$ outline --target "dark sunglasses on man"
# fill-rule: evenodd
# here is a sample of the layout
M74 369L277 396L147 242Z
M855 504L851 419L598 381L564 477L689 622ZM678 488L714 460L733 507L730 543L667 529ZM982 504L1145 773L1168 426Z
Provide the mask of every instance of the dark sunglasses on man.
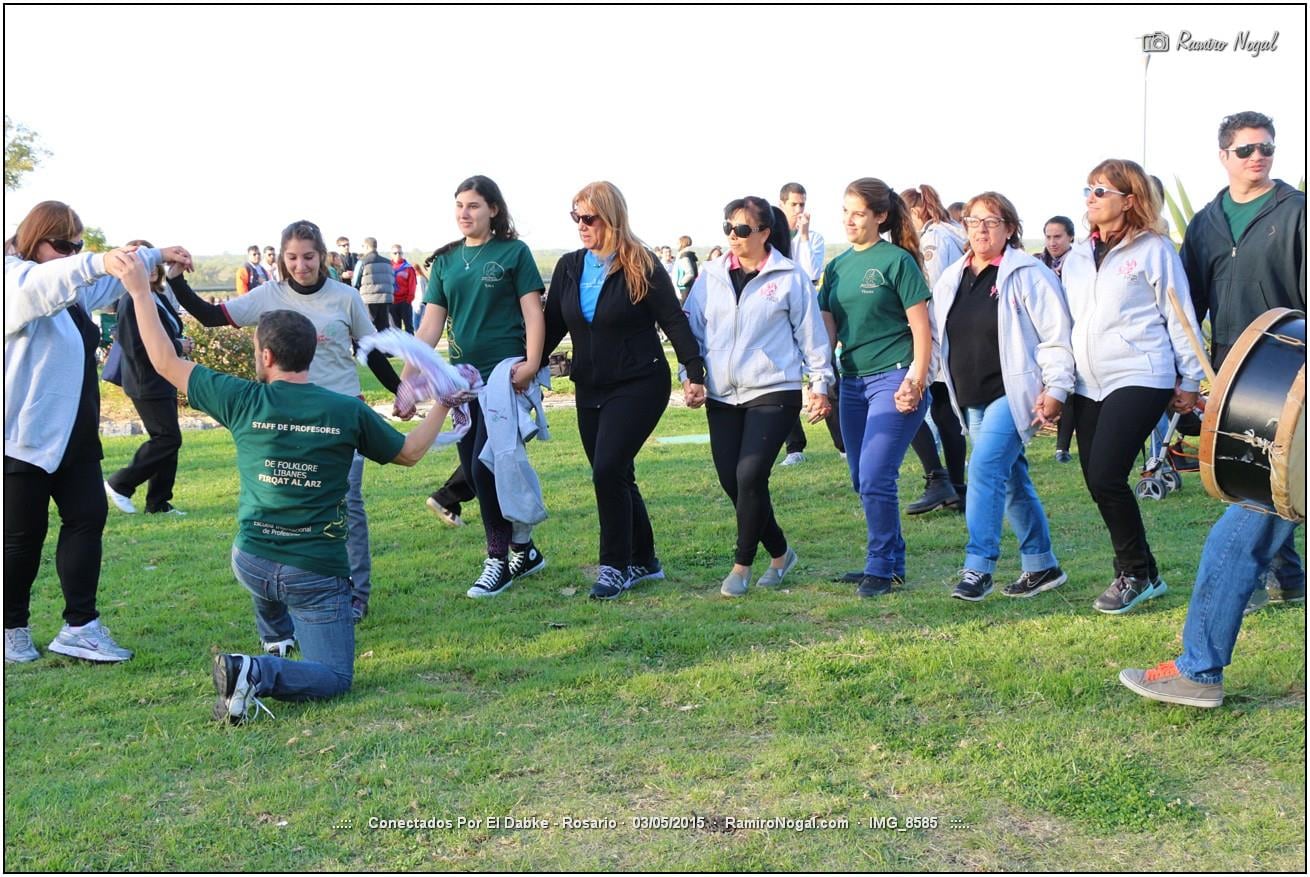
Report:
M1275 151L1275 144L1271 142L1265 142L1257 144L1247 144L1231 148L1226 151L1230 151L1240 159L1247 159L1258 149L1261 155L1266 158L1272 157Z
M73 255L81 252L84 246L84 241L79 241L75 242L62 239L45 239L58 254L65 256Z

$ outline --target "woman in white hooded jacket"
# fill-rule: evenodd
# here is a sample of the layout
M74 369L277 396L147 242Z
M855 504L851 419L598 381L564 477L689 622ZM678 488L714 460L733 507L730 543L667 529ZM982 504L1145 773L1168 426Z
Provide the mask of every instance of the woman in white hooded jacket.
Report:
M1001 194L988 191L972 198L964 208L971 249L943 273L933 290L933 305L940 338L944 379L953 407L972 438L973 448L968 474L967 541L963 573L952 597L976 603L988 595L999 554L1003 518L1008 518L1020 542L1021 577L1003 590L1006 596L1029 597L1063 584L1067 579L1053 552L1046 515L1030 479L1024 449L1043 423L1056 420L1074 384L1073 354L1070 345L1070 317L1057 278L1022 248L1022 228L1013 204Z
M1165 591L1128 478L1146 438L1167 409L1189 412L1196 403L1202 368L1186 337L1187 325L1199 336L1183 265L1171 242L1161 233L1159 197L1143 169L1132 161L1109 159L1092 169L1084 192L1092 234L1076 243L1065 258L1062 277L1074 323L1073 340L1078 378L1071 404L1084 479L1109 531L1115 555L1115 578L1093 607L1106 614L1121 614ZM1174 288L1185 317L1180 318L1168 300L1168 288Z

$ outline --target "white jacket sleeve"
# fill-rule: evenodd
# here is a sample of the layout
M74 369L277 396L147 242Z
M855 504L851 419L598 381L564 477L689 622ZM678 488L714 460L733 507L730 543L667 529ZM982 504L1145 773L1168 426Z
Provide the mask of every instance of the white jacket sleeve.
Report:
M1071 341L1072 319L1060 284L1054 273L1039 262L1022 272L1020 294L1039 339L1034 355L1041 372L1042 382L1049 396L1063 403L1073 391L1075 383L1075 363Z
M1185 326L1189 324L1197 339L1202 338L1191 301L1190 288L1181 259L1172 245L1160 237L1158 247L1153 247L1151 262L1148 269L1155 290L1157 305L1164 319L1173 349L1176 372L1180 380L1179 389L1185 392L1198 392L1204 373L1200 361L1189 340ZM1169 301L1168 290L1172 286L1186 318L1185 324Z
M805 363L805 371L810 377L811 391L818 395L826 395L834 380L831 359L832 346L818 308L817 293L804 270L798 267L789 288L788 313L794 339Z
M104 259L102 254L85 253L78 256L57 259L44 263L36 263L12 256L6 258L4 308L6 338L19 332L33 320L54 315L77 301L80 289L104 274Z

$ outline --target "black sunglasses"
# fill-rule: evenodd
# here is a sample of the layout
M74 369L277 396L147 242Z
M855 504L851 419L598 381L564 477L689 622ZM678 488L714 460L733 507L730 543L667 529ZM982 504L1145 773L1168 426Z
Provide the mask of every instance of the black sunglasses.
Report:
M1247 144L1229 149L1240 159L1245 159L1250 157L1257 148L1263 157L1272 157L1275 151L1275 144L1267 142L1256 144Z
M723 231L725 235L730 235L735 234L739 238L745 238L755 231L764 231L768 229L769 225L762 225L755 227L745 224L735 224L725 221L723 224Z
M601 218L595 214L579 214L576 210L572 210L569 214L570 218L575 224L580 222L584 225L589 227L593 225Z
M62 239L45 239L58 254L65 256L80 253L84 246L84 241L79 241L75 242Z

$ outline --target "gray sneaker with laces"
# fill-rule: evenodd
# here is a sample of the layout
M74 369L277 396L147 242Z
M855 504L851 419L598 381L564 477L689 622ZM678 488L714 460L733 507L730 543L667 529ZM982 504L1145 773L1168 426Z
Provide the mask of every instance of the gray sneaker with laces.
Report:
M133 658L133 652L118 645L112 637L109 631L96 619L79 628L75 629L65 624L56 637L48 646L49 651L94 662L121 662Z
M30 627L4 629L5 649L5 663L25 663L37 660L40 656L32 641Z

